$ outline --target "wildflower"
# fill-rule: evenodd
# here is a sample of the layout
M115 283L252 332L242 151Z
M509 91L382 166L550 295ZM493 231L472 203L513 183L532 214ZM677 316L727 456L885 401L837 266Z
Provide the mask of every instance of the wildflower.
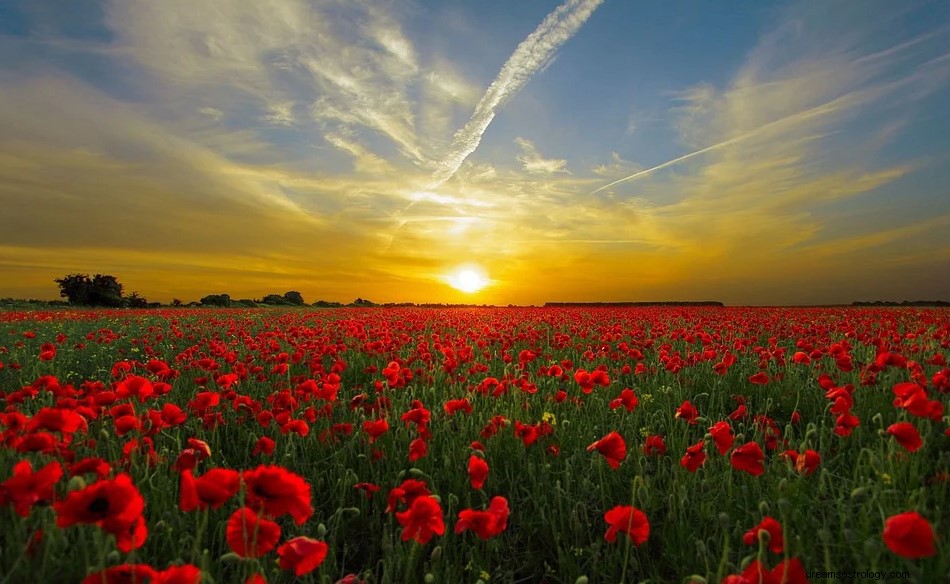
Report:
M935 555L934 536L931 524L917 512L912 511L891 516L885 522L882 536L886 545L892 552L905 558L916 559Z
M12 504L15 512L22 517L27 517L33 505L52 502L55 498L54 487L62 476L63 470L59 462L51 462L35 473L29 460L23 460L13 466L13 476L0 484L0 505Z
M913 424L906 422L902 422L893 424L887 428L887 433L893 436L902 447L909 452L914 452L921 448L923 444L920 434Z
M604 539L611 543L615 542L618 533L625 533L635 545L639 546L649 538L650 525L646 516L642 511L631 506L624 506L618 505L605 513L604 519L609 526Z
M180 495L179 508L184 512L208 508L217 509L224 505L229 499L237 493L240 487L240 474L235 470L216 468L208 471L197 479L189 469L181 474Z
M696 472L701 465L705 462L706 456L704 449L705 442L701 440L697 443L687 448L686 452L680 461L680 465L690 472Z
M281 569L294 571L295 576L299 577L312 571L321 565L326 557L328 550L327 544L312 538L300 536L289 540L276 549L279 557L278 563Z
M254 469L244 471L243 476L247 492L246 497L248 506L254 509L261 509L276 518L286 514L291 515L297 525L302 525L313 514L310 485L300 476L276 465L261 465Z
M756 545L758 541L760 531L765 531L769 534L768 548L774 553L779 554L783 552L784 548L784 542L782 528L781 524L777 520L767 515L760 523L746 532L743 537L743 541L745 545Z
M438 501L429 494L415 498L407 511L396 513L396 518L403 527L401 538L404 542L413 539L423 545L428 543L434 535L444 535L445 527L441 507Z
M468 464L468 472L471 484L473 489L480 490L483 486L489 471L489 467L486 461L482 458L474 454L472 454L469 459Z
M755 442L748 442L734 450L730 458L730 463L735 469L744 471L754 476L758 476L764 472L764 454L760 446Z
M262 556L272 550L276 545L280 537L281 530L278 524L268 519L261 518L250 507L243 507L233 512L226 525L226 541L233 552L242 557L256 558Z
M459 512L459 519L455 528L455 533L461 533L466 530L472 530L479 538L486 540L498 535L506 529L509 512L508 502L504 497L496 496L491 499L488 510L484 511L465 509Z
M601 439L591 444L586 448L588 452L596 450L603 455L612 469L616 469L627 455L626 444L622 436L617 431L612 431Z

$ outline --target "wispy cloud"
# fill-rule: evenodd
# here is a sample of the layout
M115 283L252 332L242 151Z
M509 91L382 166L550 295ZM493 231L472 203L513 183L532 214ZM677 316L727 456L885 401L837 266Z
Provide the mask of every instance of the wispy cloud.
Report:
M429 188L436 188L450 179L458 170L467 157L477 149L484 133L501 107L524 87L535 73L543 69L551 60L559 48L577 32L603 0L568 0L545 18L535 31L522 41L506 62L495 79L482 97L469 121L455 134L448 153L439 164Z
M543 157L532 142L523 138L519 137L515 139L515 143L521 148L522 152L517 158L525 171L531 174L545 174L568 173L566 167L567 163L567 159L548 159Z

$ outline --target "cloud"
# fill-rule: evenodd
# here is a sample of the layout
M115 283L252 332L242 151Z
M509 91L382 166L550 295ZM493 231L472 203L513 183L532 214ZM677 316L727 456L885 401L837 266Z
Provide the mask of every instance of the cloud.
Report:
M433 176L433 183L429 188L436 188L450 179L469 155L476 150L484 133L494 118L499 108L503 106L525 86L533 75L547 66L559 48L577 32L603 0L568 0L547 16L537 28L519 45L506 62L495 79L482 97L470 119L455 135L448 153L439 164Z
M541 156L532 142L526 139L518 137L514 141L522 150L522 154L516 158L522 165L524 170L531 174L545 174L568 173L566 168L567 160L563 159L546 159Z
M268 105L264 120L272 124L280 126L294 126L293 102L282 102Z

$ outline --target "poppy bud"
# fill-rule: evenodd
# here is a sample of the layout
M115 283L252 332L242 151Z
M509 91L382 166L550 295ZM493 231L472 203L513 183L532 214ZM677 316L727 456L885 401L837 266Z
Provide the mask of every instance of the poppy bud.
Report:
M67 487L67 491L71 492L75 490L79 490L84 488L87 486L84 478L80 475L77 475L70 478Z
M434 563L438 562L441 558L442 554L442 546L435 546L430 556L430 561Z
M585 575L581 575L583 576L580 576L576 579L575 584L588 584L589 580L587 576Z

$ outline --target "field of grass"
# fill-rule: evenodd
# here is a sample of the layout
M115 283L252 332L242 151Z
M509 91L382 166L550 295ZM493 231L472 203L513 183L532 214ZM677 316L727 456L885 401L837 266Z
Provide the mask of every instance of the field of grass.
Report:
M950 581L950 309L813 309L682 307L603 308L63 311L0 313L0 582L295 582L573 583L578 582L821 582L812 572L880 572L887 578L924 583Z

